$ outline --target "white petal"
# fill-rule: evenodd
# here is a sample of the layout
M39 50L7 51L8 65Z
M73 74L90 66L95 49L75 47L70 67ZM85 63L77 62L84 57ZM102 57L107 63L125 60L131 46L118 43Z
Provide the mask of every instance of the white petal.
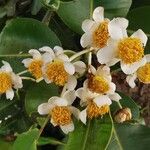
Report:
M118 102L121 98L121 96L117 93L113 93L115 94L110 94L109 97L111 100Z
M21 77L13 73L12 72L11 76L13 84L13 87L16 89L24 87L23 86Z
M136 73L133 74L126 77L126 80L130 87L133 88L136 86L135 81L137 77Z
M79 115L80 113L79 109L75 108L77 107L70 106L69 108L72 113L76 118L77 119L79 119Z
M91 65L89 66L90 68L90 70L93 75L97 74L95 73L97 72L95 67Z
M107 63L105 64L108 66L113 66L121 60L117 58L112 58L112 60L111 60Z
M95 23L93 20L87 19L85 20L84 20L82 24L82 28L84 32L89 32L87 31L91 30L92 27Z
M10 89L6 91L6 98L12 100L14 97L14 93L13 89Z
M127 32L126 29L128 25L128 20L124 18L114 18L113 20L109 22L108 26L108 30L111 38L117 40L121 39L122 38L127 36Z
M75 68L73 64L69 62L64 62L64 67L66 71L68 74L73 75L75 72Z
M71 105L74 101L76 98L75 90L71 91L67 91L63 94L62 98L66 99L68 101L68 105Z
M85 108L84 110L80 112L79 117L80 120L85 124L86 124L87 116L87 110Z
M12 69L9 63L5 61L2 60L3 65L4 64L1 68L1 71L10 72L12 72Z
M90 46L92 43L92 35L89 33L84 33L81 38L80 41L81 46L84 48Z
M60 127L65 134L69 134L68 133L73 131L74 129L74 124L72 123L69 124L64 126L60 126Z
M73 64L75 68L75 72L79 73L81 75L85 72L86 68L86 67L85 63L81 61L78 61L74 63Z
M54 122L54 121L52 117L50 121L51 123L54 127L58 125Z
M96 106L100 106L98 107L108 104L106 105L110 105L112 102L110 98L106 95L100 95L102 96L97 96L93 101L98 105Z
M109 88L110 88L108 92L106 93L113 94L114 93L116 89L116 85L112 82L109 83Z
M101 49L97 52L97 58L99 63L104 64L109 63L114 57L115 59L116 53L116 52L115 48L110 46L107 46Z
M57 56L61 54L63 54L63 48L59 46L55 46L53 50L54 50L54 51Z
M138 68L144 65L145 65L146 61L146 59L144 56L141 60L132 64L126 64L121 61L121 67L122 71L126 74L132 74L137 71Z
M22 62L27 69L31 63L33 60L34 59L28 58L26 60L25 58Z
M75 89L77 84L77 80L75 76L70 76L69 75L68 80L66 84L67 89L70 90L74 90Z
M39 51L35 49L31 49L30 51L29 49L29 55L30 53L33 57L33 59L41 59L41 55Z
M48 103L43 103L39 105L38 108L38 113L42 115L44 115L49 114L49 113L51 110L51 105Z
M150 61L150 54L146 54L148 55L145 55L146 59L146 62L149 63Z
M148 38L146 34L140 29L137 30L137 31L133 33L131 37L135 37L140 39L144 45L145 46L147 42Z
M84 93L84 88L80 88L76 90L76 96L80 98L81 99L83 99Z
M104 8L102 7L98 7L94 9L96 10L93 11L93 17L94 21L99 22L105 21L104 20Z
M69 57L65 54L61 54L57 56L57 58L63 61L69 62L67 61L69 61Z
M50 54L47 52L42 55L42 59L46 65L47 62L48 63L52 62L53 58L52 58L51 54Z
M58 106L67 106L68 105L68 101L66 99L62 98L58 98L54 100L54 104Z
M51 56L53 60L55 57L54 51L49 47L47 46L45 46L39 49L39 51L43 52L48 52Z
M49 97L48 103L50 104L54 104L55 100L60 98L58 96L54 96L50 98Z

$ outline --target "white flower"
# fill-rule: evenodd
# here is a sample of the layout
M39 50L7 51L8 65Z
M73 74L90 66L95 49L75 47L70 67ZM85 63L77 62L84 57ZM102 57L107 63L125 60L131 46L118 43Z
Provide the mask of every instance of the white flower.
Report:
M78 97L81 99L80 104L82 106L87 106L80 114L80 118L83 123L86 124L86 120L87 116L91 119L94 117L97 117L103 115L109 111L109 105L111 105L112 101L110 100L118 101L121 99L120 95L116 93L115 92L116 87L114 83L111 82L110 69L108 66L100 67L96 70L92 65L91 68L92 75L89 75L89 77L84 83L83 88L79 88L76 92L77 97Z
M50 115L51 119L51 123L55 126L60 126L60 127L65 134L69 134L68 133L73 131L74 130L74 126L72 118L72 114L78 119L80 111L76 108L70 105L74 102L74 101L76 98L75 91L66 91L61 97L57 97L55 96L50 98L48 102L49 103L44 103L38 106L38 110L39 114L44 115Z
M150 84L150 54L146 54L148 55L145 55L146 60L146 64L145 65L138 68L137 71L132 74L127 76L126 80L130 87L133 88L136 86L135 81L137 78L141 81L139 82L143 82L145 84Z
M2 61L3 65L4 64L0 69L0 94L6 93L6 98L12 100L14 96L14 93L13 88L18 89L23 87L22 82L22 81L21 77L20 77L14 73L9 63L5 61Z
M128 20L127 20L124 18L118 18L114 19L117 20L115 24L116 26L117 24L117 32L116 31L116 27L114 27L114 25L109 19L105 18L104 17L104 8L102 7L97 7L93 12L93 21L92 19L88 19L84 20L82 24L82 28L85 33L82 36L80 42L83 48L84 47L94 47L96 49L102 48L107 45L107 42L112 32L116 32L115 34L117 35L119 31L120 33L122 28L125 30L127 28L128 24ZM123 23L123 24L120 23L124 22Z
M51 59L48 59L47 63L45 63L42 69L43 73L43 76L46 82L49 83L53 82L58 85L63 86L65 85L67 89L72 90L76 87L77 83L77 78L76 80L75 74L76 72L80 74L81 74L85 71L86 67L85 63L81 61L73 62L75 63L70 62L69 58L64 52L62 48L58 46L55 46L53 50L51 48L47 47L42 47L39 51L46 52L50 54L51 55ZM43 54L45 57L47 57L47 55L45 52L45 55Z
M118 33L117 31L117 27L118 27L115 23L117 22L115 19L110 22L114 25L114 28L112 28L112 31L110 30L111 39L109 39L107 46L106 46L98 51L97 54L98 62L102 64L105 64L109 66L113 66L115 64L120 61L122 71L126 74L131 74L135 72L139 67L144 65L146 62L146 60L144 56L143 58L144 52L144 47L142 46L145 46L147 41L147 37L144 32L140 29L138 30L129 37L127 37L127 33L125 29L124 31L124 27L122 30L118 30ZM124 24L124 23L125 22L121 23Z

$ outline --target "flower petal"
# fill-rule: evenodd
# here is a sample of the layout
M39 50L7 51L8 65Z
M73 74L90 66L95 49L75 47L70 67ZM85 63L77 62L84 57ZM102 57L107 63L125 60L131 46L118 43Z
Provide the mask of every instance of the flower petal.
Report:
M87 109L84 109L84 110L80 112L79 117L80 120L85 124L86 124L87 116Z
M145 55L146 59L146 62L149 63L150 61L150 54L146 54L148 55Z
M51 110L51 105L48 103L43 103L39 105L38 108L38 113L42 115L44 115L49 114L49 113Z
M55 46L53 50L54 50L56 56L61 55L59 54L63 54L63 48L59 46Z
M76 96L80 98L81 99L83 99L84 93L84 88L80 88L76 90Z
M116 89L116 85L112 82L110 82L109 85L109 91L106 93L113 94L114 93Z
M35 49L31 49L30 51L29 49L29 55L30 53L33 57L33 59L41 59L41 55L39 51Z
M13 87L16 89L24 87L23 86L21 77L13 73L12 72L11 76L13 84Z
M97 71L96 72L96 68L92 65L89 65L90 70L93 75L95 75Z
M80 41L81 46L84 48L90 46L92 43L92 35L89 33L84 33L81 38Z
M117 17L119 18L114 18L113 20L109 22L108 26L108 30L111 38L117 40L118 40L124 37L127 37L127 33L126 29L128 25L128 20L124 18L121 18Z
M79 73L81 75L85 72L86 68L86 67L85 63L81 61L78 61L74 63L73 64L75 68L75 72Z
M75 72L75 68L73 64L69 62L64 62L64 67L66 71L68 74L73 75Z
M121 96L117 93L113 93L115 94L110 94L109 97L111 100L118 102L121 98Z
M10 89L6 91L6 98L12 100L14 97L14 93L13 89Z
M65 134L69 134L68 133L73 131L74 129L74 125L75 124L71 123L70 124L62 126L60 126L60 127Z
M12 72L13 71L9 63L5 61L2 60L3 65L4 64L1 68L0 70L3 71L8 72Z
M44 64L52 62L53 58L52 58L51 54L50 54L47 52L42 55L42 59L44 63Z
M100 106L98 107L108 104L106 105L111 105L112 102L110 98L106 95L99 95L101 96L97 96L96 99L95 97L93 101L98 105L96 106Z
M69 75L68 80L66 84L66 88L69 90L74 90L75 89L77 84L77 80L75 76L71 75L73 76L70 76Z
M57 58L63 61L69 62L69 57L65 54L61 54L57 56Z
M127 82L131 88L134 88L136 86L135 81L137 77L136 73L135 73L131 75L128 75L126 78L126 80Z
M67 106L68 105L68 101L66 99L62 98L59 98L58 96L58 98L54 100L54 105L59 106Z
M75 108L77 107L70 106L69 108L72 113L76 118L77 119L79 119L79 115L80 113L79 109Z
M66 99L68 101L68 105L71 105L74 101L76 98L75 90L71 91L67 91L63 94L62 98Z
M139 29L131 35L131 37L135 37L140 39L144 45L145 46L147 42L148 38L146 34L140 29Z
M57 125L54 121L52 117L50 121L53 126L56 127Z
M93 11L93 17L94 21L99 22L105 21L104 20L104 8L102 7L98 7L94 9L96 10Z
M122 71L126 74L132 74L137 71L138 68L144 65L145 65L146 61L146 59L144 56L141 60L132 64L125 64L125 63L121 61L121 67Z
M93 20L87 19L85 20L84 20L82 24L82 28L84 32L89 32L87 31L91 30L92 27L95 23Z
M22 61L22 62L27 69L31 63L33 60L34 59L28 58L27 58Z

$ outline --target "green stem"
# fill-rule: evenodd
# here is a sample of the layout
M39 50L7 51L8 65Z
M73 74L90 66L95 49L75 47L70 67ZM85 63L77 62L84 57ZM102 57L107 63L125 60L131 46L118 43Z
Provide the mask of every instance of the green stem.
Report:
M49 26L49 23L53 15L53 12L49 10L48 10L45 15L42 21L45 25Z
M93 10L93 0L90 0L90 18L92 18Z
M35 82L36 80L34 78L28 77L21 77L21 79L30 80Z
M120 109L122 109L123 108L120 102L119 101L117 102Z
M28 71L29 70L24 70L24 71L17 73L17 75L21 75L27 73Z

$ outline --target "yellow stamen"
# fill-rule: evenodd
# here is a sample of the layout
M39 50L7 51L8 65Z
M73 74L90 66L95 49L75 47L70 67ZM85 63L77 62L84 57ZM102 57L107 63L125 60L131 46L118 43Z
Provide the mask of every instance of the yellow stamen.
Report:
M41 78L42 76L42 68L41 70L43 63L43 61L38 59L34 60L30 63L30 64L28 68L29 72L37 79Z
M101 48L105 46L106 46L108 38L109 38L108 25L108 21L105 21L101 23L100 24L96 30L94 31L93 36L93 43L95 47Z
M4 72L0 72L0 94L4 93L12 87L12 80L10 74Z
M125 38L119 42L118 47L118 53L119 57L124 63L129 64L133 63L140 60L143 56L144 54L144 50L141 40L137 38L127 37L129 38Z
M71 120L71 115L72 115L70 111L67 106L57 106L53 108L51 114L51 116L54 122L58 125L63 125L61 126L66 125L67 125L71 123L72 119Z
M68 78L68 73L65 71L63 62L59 61L55 61L53 62L48 64L46 68L46 74L49 80L53 81L54 83L60 86L62 86L67 82Z
M97 93L102 94L106 93L109 89L109 86L106 80L101 76L95 76L91 74L88 76L88 87L92 92L96 92Z
M105 114L109 112L109 105L106 105L99 107L91 100L90 100L87 107L87 114L88 118L93 119L91 118L96 118Z
M150 63L146 63L144 66L140 67L137 71L137 76L140 81L144 83L150 83Z

